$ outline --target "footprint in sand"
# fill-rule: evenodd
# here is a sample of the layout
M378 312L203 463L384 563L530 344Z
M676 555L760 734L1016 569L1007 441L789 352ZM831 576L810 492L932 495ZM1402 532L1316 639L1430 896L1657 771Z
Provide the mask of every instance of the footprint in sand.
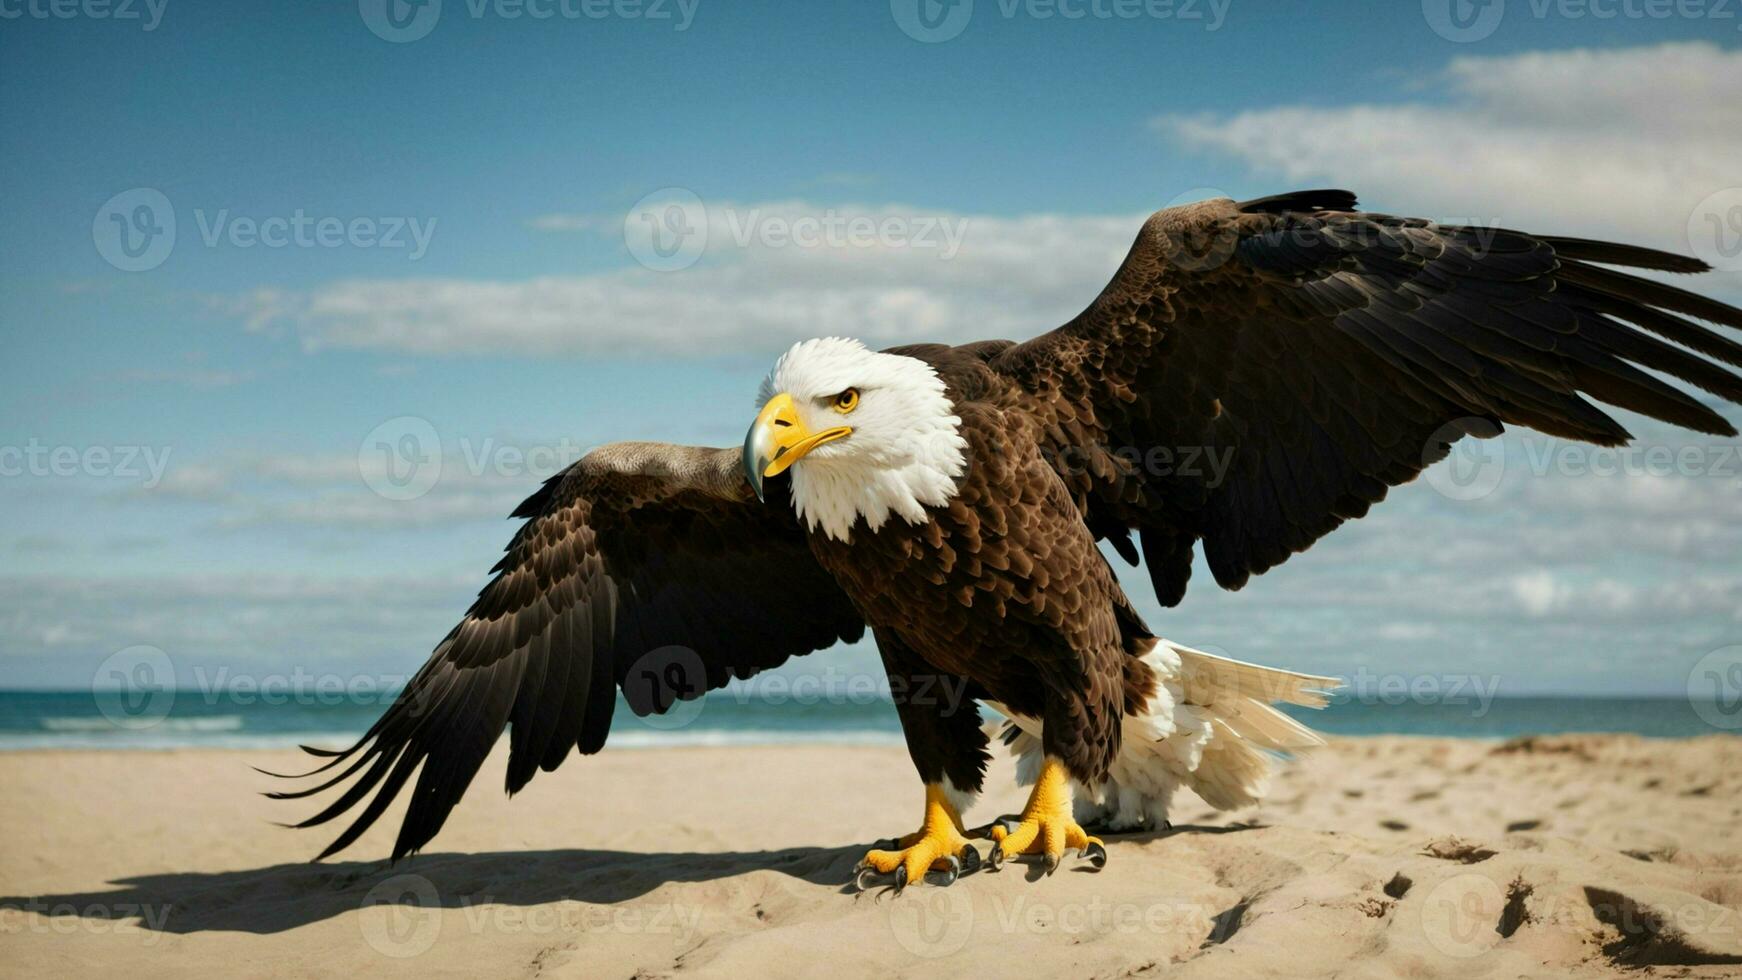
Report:
M1424 849L1425 854L1438 859L1455 861L1466 864L1478 863L1494 856L1498 852L1452 836L1432 841Z

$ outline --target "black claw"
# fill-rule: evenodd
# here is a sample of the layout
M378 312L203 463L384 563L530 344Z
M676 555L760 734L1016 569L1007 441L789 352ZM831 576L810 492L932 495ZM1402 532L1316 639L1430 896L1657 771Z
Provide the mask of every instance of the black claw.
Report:
M908 884L909 878L905 863L897 868L894 874L894 880L893 889L895 894L899 895Z
M965 845L958 857L961 865L961 875L971 874L980 869L982 862L979 852L972 844Z
M989 853L989 870L994 872L999 870L1004 860L1004 853L1000 844L995 841Z
M1108 857L1105 847L1100 842L1091 842L1083 849L1082 856L1088 859L1092 866L1099 869L1105 866Z
M939 886L946 887L955 883L962 873L962 862L957 856L946 857L949 867L945 872L943 880L939 882Z
M1161 832L1172 832L1173 826L1170 820L1163 820L1161 823Z
M1047 853L1044 857L1045 874L1049 876L1055 872L1061 863L1060 855Z
M875 882L878 872L868 864L861 862L855 869L855 886L860 891L868 890L871 884Z

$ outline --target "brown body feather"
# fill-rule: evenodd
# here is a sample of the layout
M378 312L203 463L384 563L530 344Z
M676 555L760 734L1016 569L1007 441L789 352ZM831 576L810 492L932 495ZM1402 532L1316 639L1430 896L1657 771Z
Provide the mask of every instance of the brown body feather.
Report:
M923 701L923 692L962 690L949 680L966 678L972 692L1044 721L1047 749L1087 783L1100 780L1119 749L1120 721L1127 700L1127 672L1147 676L1134 659L1155 642L1128 603L1066 486L1039 451L1041 432L1019 389L992 381L983 362L945 350L923 350L950 388L968 445L968 466L949 505L930 509L930 519L920 526L893 519L872 532L861 519L844 541L813 530L808 537L817 560L839 583L883 641L890 636L918 657L896 688L912 692L902 720L937 713L939 739L908 738L923 778L946 775L963 791L980 789L982 736L963 745L964 726L949 723L949 716L962 712L978 718L973 704L948 695ZM965 400L975 390L987 399ZM1138 683L1146 699L1150 682Z

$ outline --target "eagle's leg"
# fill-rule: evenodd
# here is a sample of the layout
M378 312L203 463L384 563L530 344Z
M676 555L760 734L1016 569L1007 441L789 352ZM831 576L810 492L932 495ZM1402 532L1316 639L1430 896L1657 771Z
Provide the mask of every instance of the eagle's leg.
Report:
M896 889L922 881L928 871L945 871L948 883L980 867L980 854L965 836L962 814L980 790L987 761L987 737L981 727L977 698L981 693L964 677L939 672L890 631L874 629L879 651L890 679L891 691L912 761L925 787L925 808L920 829L891 843L889 847L870 850L854 871L862 889L874 875L892 875Z
M995 822L990 831L995 844L990 863L995 868L1008 858L1026 854L1041 855L1048 874L1056 870L1067 848L1075 848L1097 868L1105 864L1106 852L1103 841L1087 834L1073 818L1070 778L1065 766L1059 759L1049 755L1044 758L1039 776L1014 829Z
M977 869L979 862L978 853L965 836L960 813L950 801L946 787L940 783L927 783L925 789L925 811L920 829L896 841L896 849L872 849L855 869L863 888L870 873L893 874L897 891L908 884L922 881L928 870L948 871L952 883L956 876Z

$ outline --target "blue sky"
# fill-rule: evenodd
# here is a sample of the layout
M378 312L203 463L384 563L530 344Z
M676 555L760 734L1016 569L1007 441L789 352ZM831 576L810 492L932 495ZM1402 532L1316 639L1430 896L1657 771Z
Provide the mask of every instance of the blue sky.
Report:
M955 37L927 44L904 33L890 3L750 3L599 7L611 16L510 17L514 4L443 0L425 37L394 43L369 28L375 1L242 4L175 0L125 21L0 2L0 129L9 193L0 196L0 442L19 463L0 476L0 659L8 685L82 687L114 651L146 643L186 668L398 674L412 670L476 591L512 527L501 518L564 457L621 437L729 445L742 435L759 378L781 348L804 337L845 332L879 343L1037 334L1081 308L1108 277L1145 213L1173 201L1340 184L1379 209L1696 249L1703 216L1741 214L1742 34L1731 11L1662 17L1517 2L1470 8L1477 37L1457 42L1435 31L1434 4L1089 5L978 1ZM1576 447L1512 439L1499 486L1471 501L1423 483L1240 594L1217 594L1203 574L1182 609L1161 614L1135 572L1126 577L1157 629L1176 640L1318 673L1497 676L1506 691L1683 693L1696 660L1742 640L1742 464L1730 443L1640 425L1642 441L1698 464L1619 460L1616 474L1592 475ZM146 192L158 193L177 223L173 248L142 272L117 267L112 213L127 221ZM368 446L430 432L442 475L415 500L392 500ZM706 250L681 269L649 268L634 229L676 204L708 229ZM890 231L873 242L793 246L768 233L859 217ZM345 228L331 244L253 242L247 226L301 218ZM1742 277L1730 270L1697 287L1739 301ZM871 669L863 648L817 661ZM80 455L65 473L48 461L57 447Z

